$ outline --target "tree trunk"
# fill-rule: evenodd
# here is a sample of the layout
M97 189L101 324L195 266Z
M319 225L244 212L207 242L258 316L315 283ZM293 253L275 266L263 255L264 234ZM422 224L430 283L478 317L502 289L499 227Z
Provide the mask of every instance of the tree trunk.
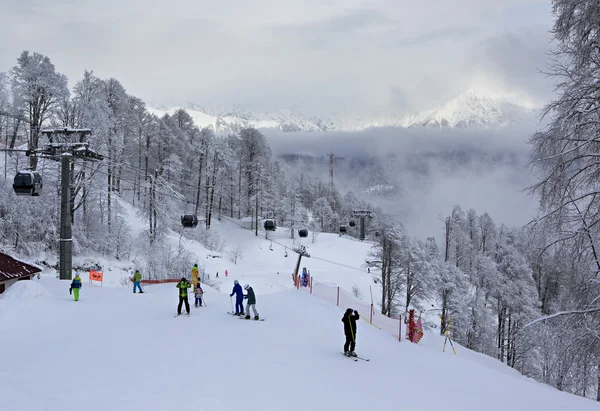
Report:
M599 403L600 401L600 365L598 365L597 370L597 392L596 399Z
M385 296L387 295L387 266L388 262L386 256L385 258L386 248L385 244L386 240L384 237L381 244L382 250L381 257L382 255L381 267L382 279L382 304L381 313L386 316L387 311L387 307L386 300Z
M448 303L448 299L449 295L448 291L444 291L442 294L442 310L441 319L440 334L443 335L446 333L447 329Z
M215 188L216 184L217 164L218 159L217 161L216 155L215 157L212 176L212 184L210 197L208 214L207 225L210 229L211 222L213 205ZM219 202L219 214L220 212L220 200Z
M209 225L208 216L209 214L209 193L210 177L208 173L208 168L207 170L206 176L205 191L205 224L208 229Z
M111 163L109 163L107 175L107 222L109 235L111 232L111 226L112 200L111 196L112 192L112 168L110 164Z
M242 186L241 188L242 182L242 165L240 161L239 168L238 188L238 219L241 219L241 207L242 209L241 200L241 192Z
M194 214L198 215L200 203L201 189L202 177L203 159L203 153L201 153L199 161L198 172L198 178L196 190L196 198L195 205Z
M21 122L21 120L15 119L13 123L14 123L13 129L10 142L9 149L14 149L16 143L16 139L18 134L18 132Z
M222 206L221 208L222 200L222 195L219 195L219 199L218 212L219 215L218 219L220 222L221 218L221 214Z
M445 221L445 255L444 262L447 262L449 259L450 239L451 233L451 218L447 217Z

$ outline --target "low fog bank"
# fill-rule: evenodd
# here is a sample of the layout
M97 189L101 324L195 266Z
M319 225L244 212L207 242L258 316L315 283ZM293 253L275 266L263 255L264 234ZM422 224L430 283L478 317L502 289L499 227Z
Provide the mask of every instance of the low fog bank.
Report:
M328 153L334 153L335 162L334 179L343 196L350 189L357 195L397 215L412 235L422 238L433 235L439 240L443 234L443 217L449 214L455 203L466 209L473 208L479 213L488 212L496 222L512 226L524 226L534 215L538 202L524 191L534 180L528 165L529 146L526 141L535 129L523 127L492 131L478 130L406 129L394 128L371 129L358 132L300 133L286 133L269 130L262 130L269 140L274 155L282 159L289 167L306 169L327 180L329 167Z

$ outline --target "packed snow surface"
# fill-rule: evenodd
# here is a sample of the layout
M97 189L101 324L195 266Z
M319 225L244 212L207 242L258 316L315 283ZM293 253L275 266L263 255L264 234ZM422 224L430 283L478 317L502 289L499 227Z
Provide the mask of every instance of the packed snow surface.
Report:
M38 298L47 294L47 290L40 283L33 281L24 280L22 281L18 281L11 286L2 294L0 294L0 299L8 301L9 300L32 300Z
M358 323L357 353L371 358L370 362L354 362L341 354L344 339L341 318L344 307L336 307L309 294L292 289L264 295L262 285L256 285L257 308L264 322L248 321L226 314L231 308L228 288L222 294L207 286L205 292L207 307L193 308L191 316L174 317L179 293L173 284L146 286L144 294L133 294L131 288L103 287L83 283L80 301L74 302L68 291L68 283L48 276L18 288L49 290L44 298L9 301L0 300L0 331L5 354L2 359L0 393L2 410L37 411L80 410L84 411L227 410L356 410L487 411L526 410L530 411L599 410L599 405L595 402L561 392L521 376L494 360L458 347L458 355L441 351L442 340L432 335L424 346L399 341L364 322Z

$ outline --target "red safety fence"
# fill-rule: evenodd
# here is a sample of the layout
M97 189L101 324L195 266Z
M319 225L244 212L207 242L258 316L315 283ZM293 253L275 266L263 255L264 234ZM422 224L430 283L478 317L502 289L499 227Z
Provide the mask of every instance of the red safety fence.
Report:
M332 283L321 283L314 280L314 277L310 277L309 282L307 287L301 287L300 280L300 276L293 276L294 284L297 289L302 290L333 304L337 306L348 308L352 308L359 312L362 319L379 329L390 333L401 342L401 331L402 326L401 317L396 319L388 317L378 312L373 305L358 301L347 291Z
M167 279L155 280L143 279L141 280L141 284L154 284L173 283L177 283L182 280L179 278L177 279ZM133 281L131 278L130 280L133 282Z

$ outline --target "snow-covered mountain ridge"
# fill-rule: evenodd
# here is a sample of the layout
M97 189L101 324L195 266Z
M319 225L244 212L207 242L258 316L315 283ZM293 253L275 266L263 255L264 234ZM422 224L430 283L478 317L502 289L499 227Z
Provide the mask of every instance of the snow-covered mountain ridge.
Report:
M456 128L460 129L471 128L501 128L524 124L533 123L537 117L537 111L511 102L501 97L487 95L470 90L444 104L432 107L415 114L362 115L351 111L333 113L321 116L310 116L291 109L283 109L272 112L255 112L241 107L227 108L209 107L191 103L181 107L148 108L151 112L159 116L170 114L181 108L185 109L192 117L199 127L212 126L217 133L225 134L238 132L241 128L252 127L263 129L275 129L285 132L305 131L309 132L354 131L380 127L395 127Z

